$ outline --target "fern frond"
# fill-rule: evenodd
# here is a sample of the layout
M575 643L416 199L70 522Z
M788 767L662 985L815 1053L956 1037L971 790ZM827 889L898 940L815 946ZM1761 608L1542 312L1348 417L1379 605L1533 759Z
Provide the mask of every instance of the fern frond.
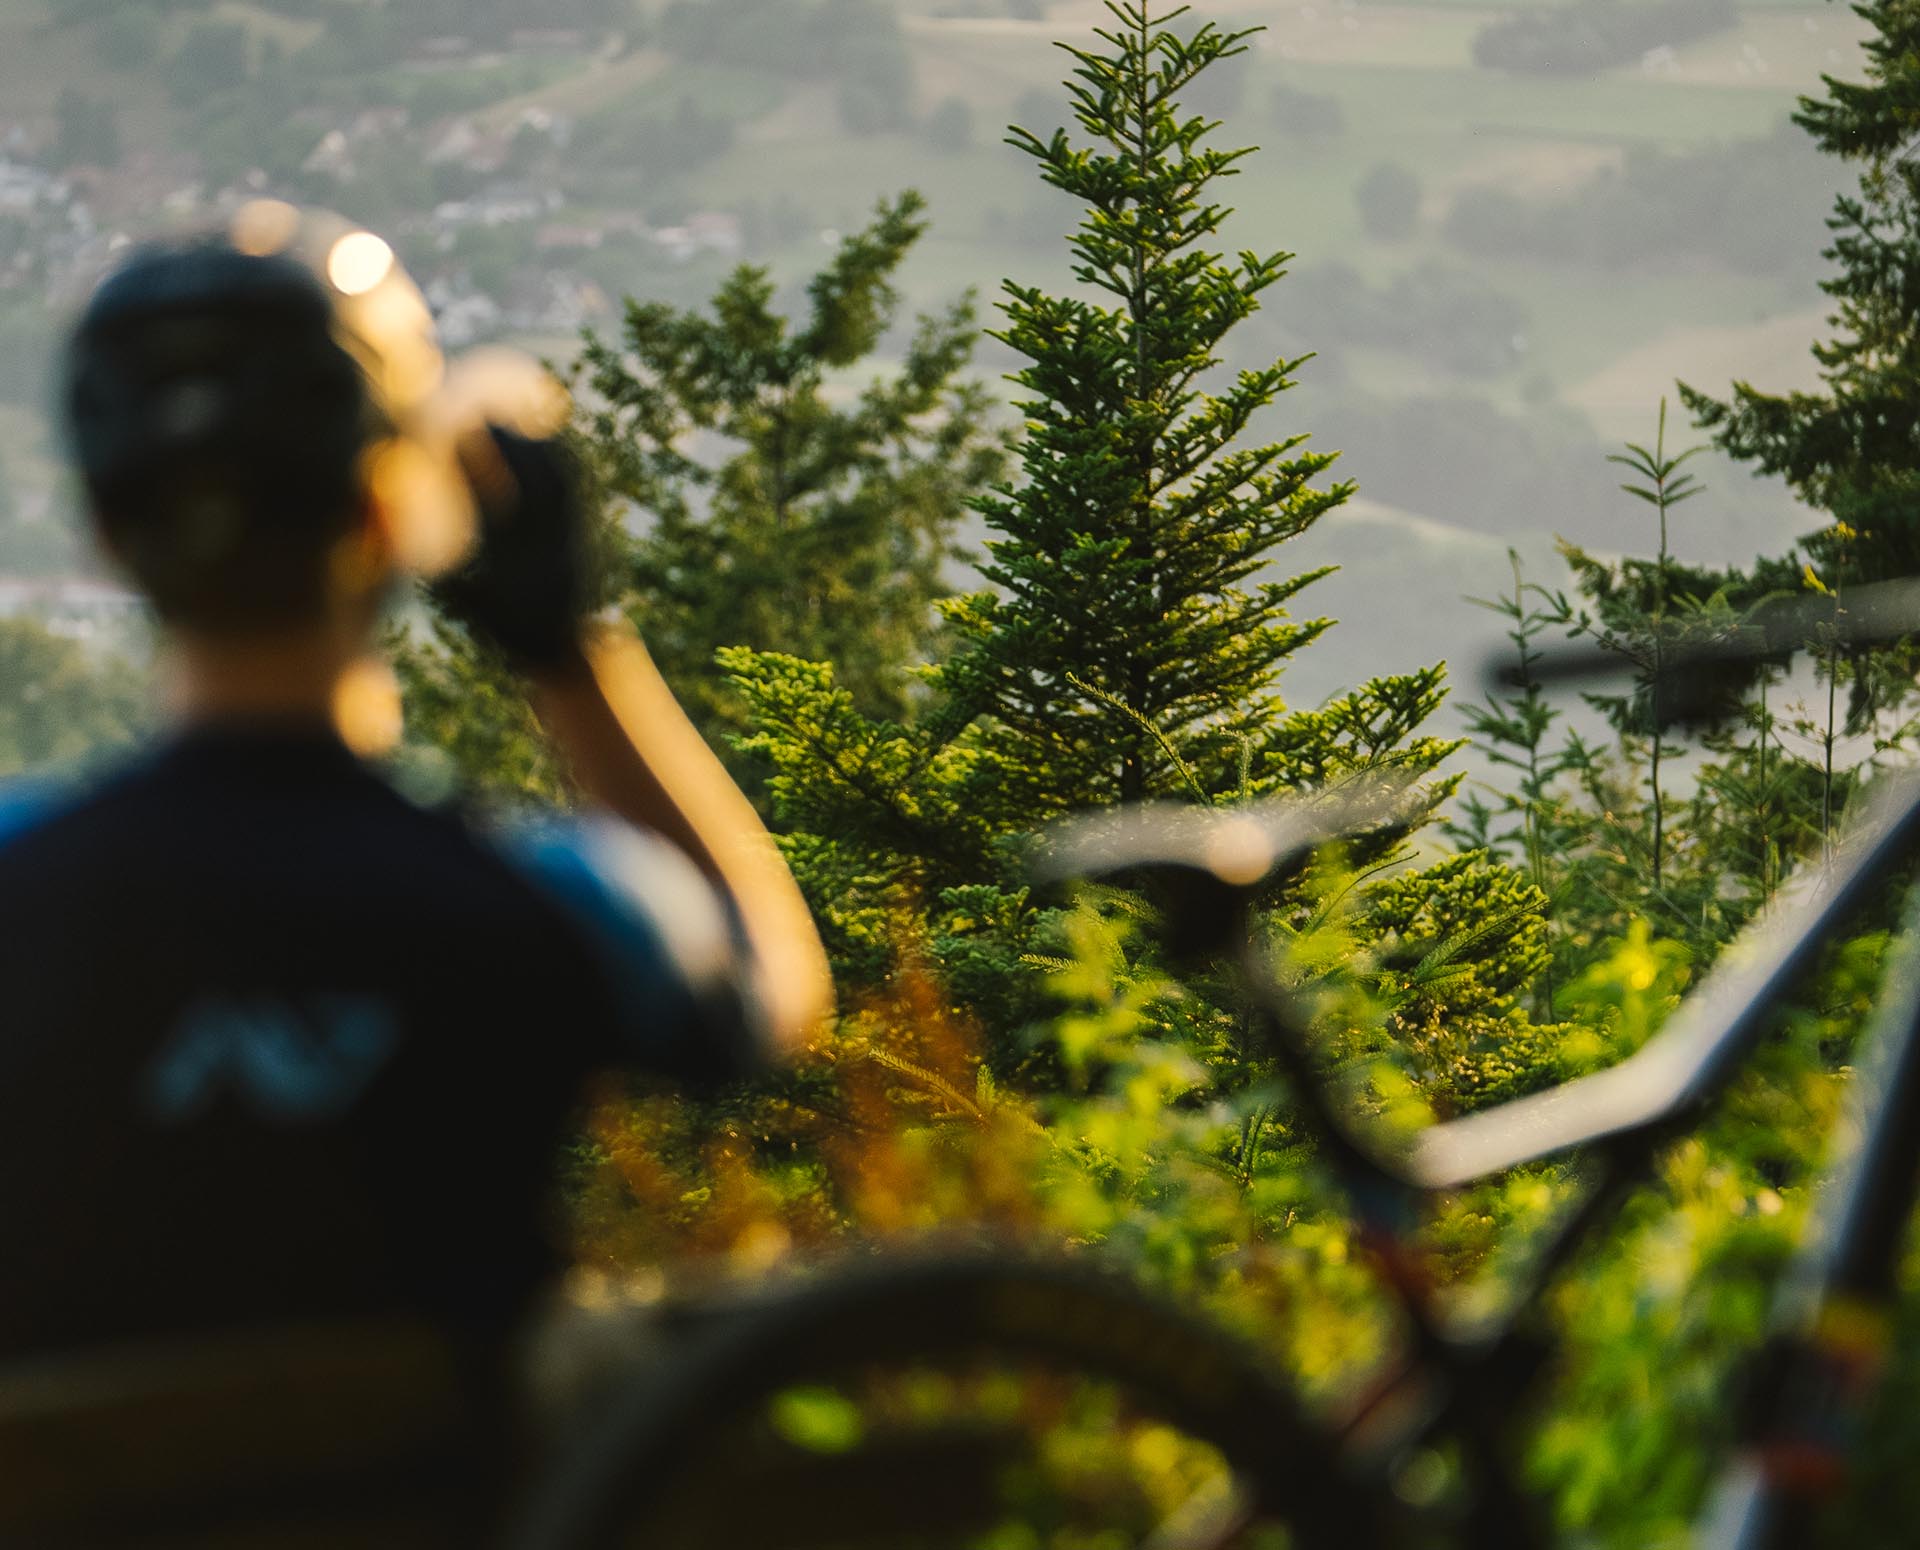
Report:
M887 1050L871 1047L865 1051L865 1058L881 1065L949 1102L956 1111L984 1124L987 1116L981 1105L935 1071Z

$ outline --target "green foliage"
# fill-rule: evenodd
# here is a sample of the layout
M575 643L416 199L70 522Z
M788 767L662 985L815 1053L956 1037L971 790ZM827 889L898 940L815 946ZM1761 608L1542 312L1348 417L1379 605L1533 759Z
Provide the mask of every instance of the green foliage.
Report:
M809 283L806 316L792 321L775 308L775 284L765 270L747 265L733 273L703 312L632 302L617 343L589 336L579 367L594 405L585 415L588 446L609 493L647 515L628 552L627 603L664 672L710 733L741 727L738 702L712 668L718 647L742 645L836 663L842 685L871 713L901 717L909 707L908 669L937 650L933 604L943 594L966 501L1001 471L1003 454L982 389L963 378L975 334L970 301L918 321L898 366L849 393L842 385L867 364L897 322L896 273L926 228L917 194L882 204L868 228L845 239L831 262Z
M1268 1344L1315 1395L1332 1399L1387 1349L1392 1329L1339 1202L1234 983L1206 971L1175 977L1155 943L1173 903L1152 891L1090 890L1070 907L1028 893L1021 864L1035 825L1061 812L1146 798L1225 806L1392 769L1443 799L1440 667L1383 677L1309 709L1281 702L1282 669L1330 625L1287 613L1307 577L1275 573L1279 548L1349 493L1299 435L1261 436L1301 360L1224 370L1232 335L1284 273L1284 255L1214 255L1217 185L1247 153L1215 150L1190 88L1245 38L1119 3L1095 44L1072 54L1070 128L1012 137L1078 212L1067 291L1008 285L998 338L1020 356L1018 464L1003 472L961 368L966 314L923 323L900 383L848 384L890 325L892 273L920 229L917 202L888 206L813 284L810 316L789 320L763 273L742 270L702 312L632 307L621 342L590 347L595 470L653 522L622 547L621 598L706 718L762 770L785 852L820 919L841 985L841 1014L797 1070L762 1088L695 1105L615 1101L599 1111L572 1159L576 1226L587 1263L617 1271L690 1250L760 1266L794 1249L970 1222L1050 1244L1097 1245ZM1731 678L1718 722L1681 728L1665 713L1662 678L1680 647L1737 638L1771 596L1808 590L1842 600L1886 530L1835 523L1812 555L1719 572L1675 560L1666 519L1695 489L1663 417L1654 441L1620 455L1629 495L1657 519L1620 559L1572 551L1569 592L1512 575L1491 599L1520 658L1515 683L1467 714L1503 785L1465 802L1446 833L1357 843L1275 887L1257 915L1276 970L1307 1006L1314 1055L1360 1123L1386 1132L1541 1090L1639 1050L1796 861L1817 867L1839 815L1875 770L1843 767L1841 687L1892 757L1906 741L1874 674L1815 631L1825 709L1794 705L1774 667ZM1860 1018L1878 992L1888 912L1876 903L1798 997L1723 1113L1674 1151L1548 1309L1564 1343L1527 1465L1571 1541L1623 1548L1677 1542L1730 1428L1729 1375L1765 1327L1768 1290L1801 1224ZM1511 1269L1581 1186L1574 1168L1525 1169L1444 1202L1426 1237L1449 1297L1466 1310L1500 1302ZM413 694L424 728L512 790L559 798L516 709L457 637L442 638ZM1605 739L1569 735L1536 672L1547 638L1574 630L1601 640L1623 667ZM927 628L952 523L969 498L989 527L984 592L944 601L945 638ZM859 1435L844 1395L795 1392L777 1423L826 1452ZM1514 506L1619 497L1568 487L1573 431L1530 455ZM766 6L675 7L688 53L766 46L726 32ZM1434 422L1398 474L1412 484L1461 453L1456 421ZM895 587L839 587L884 552ZM1488 503L1509 471L1471 440ZM896 446L907 436L934 477L907 479Z
M1817 1202L1811 1182L1834 1124L1852 1038L1880 987L1887 934L1869 929L1837 947L1811 984L1782 1009L1782 1029L1701 1134L1672 1149L1655 1184L1633 1201L1619 1230L1583 1262L1556 1299L1556 1323L1567 1335L1566 1357L1532 1453L1533 1478L1550 1492L1562 1528L1581 1541L1622 1547L1685 1542L1684 1531L1731 1439L1739 1410L1729 1402L1737 1371L1769 1330L1768 1296ZM1655 1029L1688 981L1687 955L1641 928L1582 980L1578 1011L1630 1049ZM1898 1475L1864 1477L1856 1487L1878 1530L1866 1543L1892 1545L1905 1530L1879 1511L1898 1487ZM1893 1424L1910 1438L1910 1416Z
M1915 515L1920 478L1912 452L1920 433L1920 317L1910 302L1920 283L1920 162L1911 153L1920 120L1920 14L1903 0L1871 0L1858 11L1873 29L1866 41L1866 81L1850 84L1828 77L1825 99L1805 99L1796 119L1825 153L1859 169L1857 188L1837 198L1828 224L1834 236L1825 254L1834 269L1822 287L1834 300L1835 336L1813 349L1823 383L1820 390L1775 394L1741 383L1724 401L1682 385L1684 402L1729 453L1763 472L1779 475L1809 504L1833 514L1839 527L1807 541L1814 559L1830 570L1828 585L1920 572L1920 522Z
M1636 477L1621 488L1651 508L1657 519L1654 556L1604 561L1565 544L1576 597L1526 582L1514 558L1513 591L1484 605L1505 617L1514 649L1512 690L1468 711L1468 729L1509 783L1488 801L1476 794L1467 800L1452 830L1457 844L1513 857L1552 902L1553 965L1533 987L1534 1005L1547 1014L1567 981L1609 950L1629 921L1640 917L1707 957L1727 942L1763 902L1792 860L1818 849L1856 779L1830 767L1833 738L1810 736L1796 752L1782 736L1798 723L1816 731L1804 710L1783 719L1772 664L1726 669L1705 680L1698 666L1674 667L1683 652L1742 641L1756 612L1800 584L1791 560L1759 560L1748 571L1703 569L1672 559L1667 517L1699 488L1682 468L1692 453L1668 454L1663 414L1654 442L1613 458ZM1607 718L1616 737L1612 748L1558 729L1559 715L1536 676L1543 636L1558 632L1588 637L1617 659L1625 688L1585 696ZM1673 762L1698 750L1691 788L1674 789Z
M1300 434L1267 432L1305 358L1269 350L1257 312L1286 255L1217 255L1219 185L1249 153L1214 149L1210 119L1238 106L1243 36L1128 3L1074 60L1068 128L1013 136L1076 226L1061 289L1008 285L998 339L1014 352L1023 439L1012 461L966 368L975 325L967 303L901 329L895 285L926 224L916 197L887 203L789 306L763 269L740 269L700 308L632 303L617 336L586 344L582 428L605 509L634 523L610 538L608 599L632 615L700 719L757 771L840 974L842 1013L799 1069L762 1088L695 1103L608 1102L574 1149L570 1174L582 1258L611 1273L695 1251L758 1267L793 1249L965 1223L1104 1250L1272 1347L1317 1398L1340 1399L1395 1333L1338 1200L1233 983L1204 971L1176 978L1155 943L1172 904L1152 891L1092 890L1071 906L1027 892L1021 865L1034 825L1063 812L1145 798L1223 806L1395 770L1444 798L1441 668L1381 677L1311 708L1283 703L1284 668L1331 625L1290 615L1313 574L1286 576L1282 546L1348 495ZM1837 326L1821 393L1688 398L1726 449L1786 478L1835 518L1797 555L1723 572L1674 559L1666 519L1696 488L1664 435L1615 459L1656 523L1606 556L1572 549L1566 593L1513 569L1490 598L1519 658L1515 682L1466 713L1499 784L1466 800L1446 830L1327 855L1262 901L1257 927L1309 1011L1314 1053L1360 1121L1384 1130L1506 1102L1640 1049L1796 862L1818 867L1843 812L1907 746L1902 657L1848 656L1837 640L1850 586L1914 567L1914 238L1915 20L1878 0L1871 76L1803 112L1824 147L1864 167L1835 227ZM1815 1206L1810 1186L1890 940L1877 902L1798 997L1725 1111L1674 1151L1552 1305L1563 1349L1527 1464L1570 1542L1626 1548L1677 1542L1730 1427L1729 1373L1765 1330L1767 1290ZM1784 273L1800 231L1770 211L1765 232L1718 221L1781 148L1775 141L1684 155L1642 153L1579 195L1589 214L1557 249L1541 211L1501 195L1456 204L1455 238L1609 264L1685 250L1756 272ZM912 127L910 66L893 16L857 0L680 0L660 17L660 41L687 61L795 69L834 90L848 124L874 133ZM458 632L433 625L400 649L411 718L401 778L426 794L456 783L492 805L565 804L571 795L507 675ZM1583 427L1418 402L1343 410L1393 419L1372 494L1421 497L1445 463L1475 470L1456 515L1496 525L1618 496L1567 476ZM124 746L145 723L145 681L134 668L19 621L0 625L0 774L78 761ZM1509 369L1525 315L1452 272L1422 268L1378 288L1332 272L1289 282L1320 343L1422 338L1421 353L1460 371ZM1446 1201L1426 1237L1450 1297L1498 1301L1509 1268L1580 1183L1571 1169L1538 1168ZM1833 622L1807 636L1819 686L1803 705L1772 665L1732 679L1717 723L1679 727L1664 713L1663 676L1681 647L1737 638L1773 596L1828 598ZM524 6L346 6L286 79L379 67L432 29L502 35ZM675 176L733 143L728 113L686 97L588 115L580 144L620 147ZM1581 68L1644 21L1648 8L1584 3L1496 23L1524 68ZM1604 643L1623 667L1604 739L1571 736L1536 673L1547 638L1575 630ZM1904 1355L1867 1455L1878 1506L1844 1527L1855 1544L1903 1543L1917 1361ZM204 100L252 69L245 27L201 19L167 70L178 93ZM784 1394L775 1428L819 1453L853 1446L863 1416L836 1391ZM274 164L304 131L249 116L210 136L211 165ZM159 34L127 9L63 0L55 14L94 25L102 58L131 65ZM1373 235L1396 241L1418 224L1419 181L1384 168L1358 195ZM100 159L111 107L75 96L59 108L63 160ZM970 508L989 528L984 591L949 597L956 531ZM1273 126L1298 139L1342 130L1333 99L1282 89ZM0 312L7 390L24 394L45 323ZM972 127L944 103L917 126L935 145L961 147ZM554 20L616 25L622 7L582 0ZM481 270L518 264L481 246L460 255ZM1045 123L1055 103L1026 97L1019 117ZM1875 746L1848 768L1849 729Z
M406 731L399 768L403 783L417 796L431 800L459 794L478 804L503 810L567 804L571 793L563 771L558 767L516 679L502 664L459 629L436 616L419 639L399 634L388 645L403 687Z
M1106 1044L1106 1021L1053 1017L1047 972L1105 940L1135 1018L1114 1034L1178 1044L1125 1057L1131 1118L1104 1120L1051 1201L1078 1200L1082 1234L1124 1236L1111 1216L1128 1197L1153 1226L1156 1256L1190 1276L1212 1206L1179 1220L1185 1190L1139 1181L1147 1196L1111 1195L1131 1132L1185 1178L1164 1102L1177 1069L1233 1100L1233 1125L1197 1124L1206 1171L1296 1155L1263 1052L1250 1047L1233 987L1196 983L1169 1012L1150 947L1126 923L1153 919L1154 900L1113 895L1102 925L1035 907L1019 876L1034 825L1054 813L1149 792L1209 803L1335 782L1385 767L1427 775L1454 745L1420 732L1444 695L1439 668L1375 682L1318 709L1288 713L1270 690L1278 662L1324 627L1286 622L1279 606L1310 578L1238 588L1274 545L1345 495L1308 488L1328 460L1295 454L1300 438L1248 450L1234 443L1249 417L1278 394L1284 369L1242 375L1212 396L1192 390L1219 341L1278 269L1250 255L1230 269L1184 240L1215 220L1192 180L1199 128L1156 104L1163 139L1145 167L1028 136L1045 176L1110 178L1072 244L1082 272L1135 281L1139 301L1106 306L1009 287L1007 340L1026 350L1022 478L978 502L991 530L989 573L1003 590L947 604L958 649L926 674L927 704L913 722L871 717L828 665L747 649L722 653L752 729L743 746L766 766L788 856L820 918L848 1002L888 996L907 954L967 1016L980 1071L1052 1105L1122 1061ZM1351 918L1364 938L1341 975L1319 948L1330 1047L1367 1062L1384 1053L1379 1040L1349 1039L1353 995L1398 1008L1435 1053L1391 1052L1446 1103L1468 1104L1504 1080L1492 1067L1530 1037L1508 996L1538 952L1538 901L1508 869L1483 860L1402 877L1369 917L1366 879L1405 863L1405 849L1378 845L1356 859L1367 875L1277 899L1272 928L1298 951ZM1176 40L1123 11L1105 57L1080 56L1082 127L1093 128L1100 92L1116 103L1236 45L1208 29ZM896 1045L914 1032L881 1020L868 1036ZM1046 1134L1080 1121L1049 1114Z
M1846 662L1823 626L1801 643L1819 670L1824 708L1785 704L1778 666L1764 662L1722 676L1718 721L1678 727L1664 698L1680 650L1743 639L1755 612L1782 595L1827 594L1839 618L1847 554L1833 552L1821 572L1792 558L1761 560L1746 572L1685 567L1669 554L1667 514L1697 488L1665 446L1664 417L1654 442L1613 459L1633 476L1624 487L1659 517L1653 557L1603 561L1569 548L1578 601L1525 581L1515 561L1513 591L1496 602L1517 654L1514 688L1471 716L1472 731L1513 783L1491 803L1472 802L1454 831L1457 843L1523 856L1534 883L1549 895L1552 968L1533 991L1564 1023L1526 1052L1524 1081L1563 1078L1626 1056L1651 1038L1685 989L1768 899L1794 862L1818 869L1839 813L1885 755L1899 757L1908 728L1880 720L1874 752L1853 770L1837 766L1838 688L1876 665ZM1565 1532L1579 1542L1622 1547L1680 1542L1730 1441L1730 1396L1739 1364L1767 1333L1771 1290L1807 1218L1813 1180L1856 1029L1879 993L1888 908L1880 901L1832 951L1818 978L1781 1009L1782 1030L1704 1133L1674 1149L1654 1185L1632 1203L1621 1231L1591 1251L1555 1297L1563 1360L1539 1429L1531 1434L1531 1468ZM1595 698L1614 726L1613 749L1564 736L1535 676L1543 637L1564 630L1592 635L1619 657L1630 691ZM1522 1177L1435 1235L1448 1255L1469 1255L1519 1199ZM1661 761L1689 751L1700 755L1691 792L1660 785ZM1884 1411L1879 1426L1897 1436L1911 1431L1906 1420ZM1828 533L1839 550L1856 536L1837 523ZM1885 1500L1890 1483L1862 1486ZM1894 1456L1883 1441L1868 1456Z
M933 602L944 594L966 501L1002 469L1005 449L982 390L963 376L974 343L969 301L917 322L899 362L850 393L847 378L872 362L898 321L895 275L924 229L919 196L908 194L884 205L809 284L804 318L781 313L767 271L742 265L701 310L629 301L618 341L587 335L574 375L590 389L575 431L603 544L602 597L632 616L664 674L705 733L726 749L747 727L745 702L716 665L722 647L745 647L837 662L848 712L906 718L914 706L913 670L941 646ZM441 627L400 650L414 759L436 749L466 788L491 801L555 800L565 783L540 750L524 700L505 674L457 630Z
M798 830L829 838L862 829L897 866L914 872L943 858L957 867L982 866L994 838L989 811L966 800L988 758L975 734L934 741L917 730L864 717L830 665L748 648L727 648L719 656L745 702L751 731L742 746L763 757L774 773L769 786L779 810Z
M1388 1328L1378 1288L1357 1258L1338 1202L1270 1082L1249 1083L1215 1058L1220 1015L1206 1000L1140 962L1140 920L1120 910L1080 909L1060 922L1062 937L1047 989L1057 1008L1046 1035L1058 1040L1067 1081L1040 1109L1052 1142L1036 1187L1051 1221L1076 1240L1099 1242L1154 1280L1197 1297L1239 1329L1256 1328L1311 1389L1331 1394L1354 1364L1369 1364L1380 1356ZM1297 1317L1273 1317L1285 1305Z
M1016 128L1012 141L1037 161L1043 180L1082 201L1088 212L1069 240L1076 275L1098 300L1008 284L1001 340L1029 360L1015 376L1027 430L1019 452L1024 479L979 505L995 534L981 572L999 588L947 606L958 647L933 680L953 722L993 716L1012 778L1026 778L1029 818L1081 804L1133 799L1187 785L1183 757L1208 791L1231 787L1243 743L1269 731L1278 706L1269 693L1282 661L1326 627L1288 619L1286 602L1314 576L1251 583L1271 551L1344 499L1350 487L1311 488L1332 457L1300 451L1304 436L1252 447L1238 444L1250 420L1288 388L1298 360L1242 372L1212 392L1200 386L1229 330L1256 311L1259 295L1282 276L1286 254L1245 254L1227 264L1201 247L1227 214L1209 192L1247 153L1206 147L1207 120L1180 115L1177 94L1206 67L1241 50L1242 36L1204 26L1188 40L1153 25L1143 5L1113 7L1116 26L1099 33L1110 52L1076 49L1072 105L1092 148ZM1205 741L1178 756L1168 750L1197 735Z
M129 747L151 722L150 688L145 674L123 657L97 655L31 619L0 620L0 778L83 765Z
M1079 194L1090 212L1070 242L1078 274L1113 303L1009 286L1003 339L1025 353L1021 477L978 502L992 532L986 573L1001 589L946 604L957 650L926 673L927 707L915 723L870 717L827 665L744 649L722 653L752 727L744 746L772 771L769 794L848 991L881 985L895 970L903 920L929 965L977 1020L987 1069L1048 1091L1090 1057L1071 1026L1049 1035L1032 966L1056 961L1055 918L1027 901L1016 865L1037 822L1057 812L1157 795L1209 804L1339 783L1384 769L1427 778L1457 745L1422 731L1445 695L1440 667L1376 680L1315 709L1287 711L1272 691L1280 663L1326 627L1287 620L1283 604L1314 575L1241 588L1273 549L1347 494L1310 487L1330 459L1298 452L1304 437L1246 447L1240 433L1284 389L1292 362L1236 376L1209 394L1194 384L1279 270L1279 257L1223 264L1198 245L1224 213L1206 202L1207 186L1240 156L1204 150L1205 121L1180 116L1173 94L1240 40L1206 27L1179 38L1122 5L1101 54L1077 50L1073 103L1095 148L1015 132L1048 179ZM1350 880L1299 885L1274 900L1270 926L1329 997L1328 1047L1397 1063L1434 1104L1461 1108L1534 1080L1515 1058L1542 1040L1513 1001L1546 957L1539 891L1492 856L1411 869L1404 845L1357 847ZM1181 1019L1190 1055L1222 1091L1245 1092L1265 1079L1266 1057L1246 1045L1231 986L1195 986ZM1362 995L1386 1033L1360 1037L1348 994ZM1112 907L1150 920L1155 901L1117 896ZM1129 971L1155 978L1136 948Z
M1326 626L1288 621L1282 606L1313 575L1241 589L1275 546L1346 496L1310 487L1330 460L1298 452L1303 437L1248 448L1240 433L1283 390L1291 363L1236 376L1210 394L1193 385L1278 271L1279 258L1223 264L1197 245L1223 213L1205 202L1208 183L1239 157L1201 149L1206 125L1171 106L1190 75L1240 43L1207 27L1178 38L1124 5L1100 55L1078 50L1074 105L1096 148L1016 133L1050 180L1079 193L1090 212L1070 242L1078 274L1113 303L1009 286L1003 339L1025 353L1021 477L978 503L992 533L986 573L1001 589L946 604L958 647L925 675L929 700L916 723L870 718L827 665L741 650L722 653L752 725L744 747L765 762L789 857L822 918L846 990L880 986L895 972L903 920L927 964L976 1020L986 1069L1046 1093L1102 1062L1095 1023L1052 1022L1034 968L1062 963L1059 919L1027 900L1016 865L1037 822L1055 813L1153 795L1210 804L1321 786L1384 770L1427 778L1457 745L1423 731L1445 694L1440 667L1376 680L1315 709L1288 711L1272 691L1279 665ZM1550 1063L1523 1056L1560 1036L1534 1029L1514 1000L1546 957L1539 891L1492 856L1414 868L1403 844L1356 846L1353 875L1304 881L1276 896L1267 923L1328 1007L1320 1025L1338 1059L1390 1062L1434 1104L1455 1109L1550 1078ZM1176 1018L1187 1060L1220 1092L1251 1094L1272 1076L1265 1054L1249 1046L1231 985L1192 985ZM1163 984L1144 940L1128 935L1124 973L1143 987ZM1156 900L1113 895L1111 922L1152 921ZM1130 122L1149 150L1137 161L1126 150ZM1257 1131L1282 1124L1270 1093Z
M1467 828L1459 831L1472 847L1518 855L1537 888L1547 888L1548 864L1543 813L1553 787L1571 764L1566 750L1552 747L1548 739L1562 712L1551 704L1536 675L1543 655L1539 639L1553 628L1573 624L1573 608L1564 594L1525 581L1518 552L1508 550L1514 589L1493 599L1469 599L1507 621L1507 638L1514 647L1512 692L1489 695L1483 705L1464 707L1468 732L1492 764L1509 773L1510 787L1497 793L1498 808L1490 808L1475 794L1463 802Z
M1636 692L1631 698L1589 699L1605 708L1617 729L1646 734L1651 838L1649 864L1651 886L1657 890L1663 881L1666 799L1661 784L1662 757L1683 751L1669 745L1659 699L1667 684L1667 664L1683 641L1675 639L1669 618L1673 604L1668 517L1673 508L1701 492L1699 482L1680 468L1702 449L1695 447L1669 457L1666 451L1666 403L1662 398L1654 448L1629 443L1627 453L1608 458L1638 476L1644 482L1622 484L1621 490L1652 507L1658 517L1658 546L1648 582L1652 593L1645 606L1615 628L1602 624L1595 637L1603 647L1630 662L1636 674ZM1603 603L1615 599L1619 574L1569 549L1569 557L1584 589Z

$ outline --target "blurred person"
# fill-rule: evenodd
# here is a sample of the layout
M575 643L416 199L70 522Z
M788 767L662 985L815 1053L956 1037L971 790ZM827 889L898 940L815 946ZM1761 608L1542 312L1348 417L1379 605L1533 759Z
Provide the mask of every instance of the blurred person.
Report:
M322 251L300 252L312 229L279 205L266 227L142 249L103 283L77 324L68 351L63 413L99 543L152 606L175 681L169 730L127 766L71 788L0 793L0 1219L8 1240L0 1306L3 1371L133 1374L155 1348L270 1371L312 1342L314 1371L342 1370L330 1331L423 1326L445 1336L467 1405L487 1409L512 1335L559 1264L548 1215L566 1125L592 1072L623 1067L698 1084L750 1073L803 1039L827 1008L825 960L798 892L762 827L631 637L585 620L582 517L558 446L499 427L469 428L455 448L478 518L469 557L438 584L446 607L520 671L546 733L594 807L505 834L406 801L355 750L375 633L395 584L446 536L422 538L400 469L432 461L405 431L440 377L423 304L379 239L328 225ZM0 1461L9 1455L8 1394L0 1378Z

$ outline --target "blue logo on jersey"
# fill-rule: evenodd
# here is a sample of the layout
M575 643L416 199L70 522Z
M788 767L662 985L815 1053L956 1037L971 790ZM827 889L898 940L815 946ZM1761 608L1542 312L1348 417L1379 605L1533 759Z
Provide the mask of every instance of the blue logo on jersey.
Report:
M323 996L289 999L261 996L201 999L186 1011L146 1074L143 1097L150 1112L165 1124L191 1121L223 1094L238 1098L263 1117L283 1123L322 1122L342 1114L360 1098L399 1044L398 1018L386 1003L369 997Z

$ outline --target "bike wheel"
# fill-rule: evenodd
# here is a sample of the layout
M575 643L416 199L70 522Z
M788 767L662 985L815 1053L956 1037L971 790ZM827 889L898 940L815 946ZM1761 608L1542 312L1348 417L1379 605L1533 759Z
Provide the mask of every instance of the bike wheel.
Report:
M522 1550L748 1546L761 1550L1096 1550L1136 1545L1241 1545L1305 1550L1409 1544L1390 1499L1343 1468L1336 1446L1250 1348L1120 1277L1075 1265L979 1255L879 1263L802 1286L728 1318L661 1371L633 1384L536 1493L513 1543Z

